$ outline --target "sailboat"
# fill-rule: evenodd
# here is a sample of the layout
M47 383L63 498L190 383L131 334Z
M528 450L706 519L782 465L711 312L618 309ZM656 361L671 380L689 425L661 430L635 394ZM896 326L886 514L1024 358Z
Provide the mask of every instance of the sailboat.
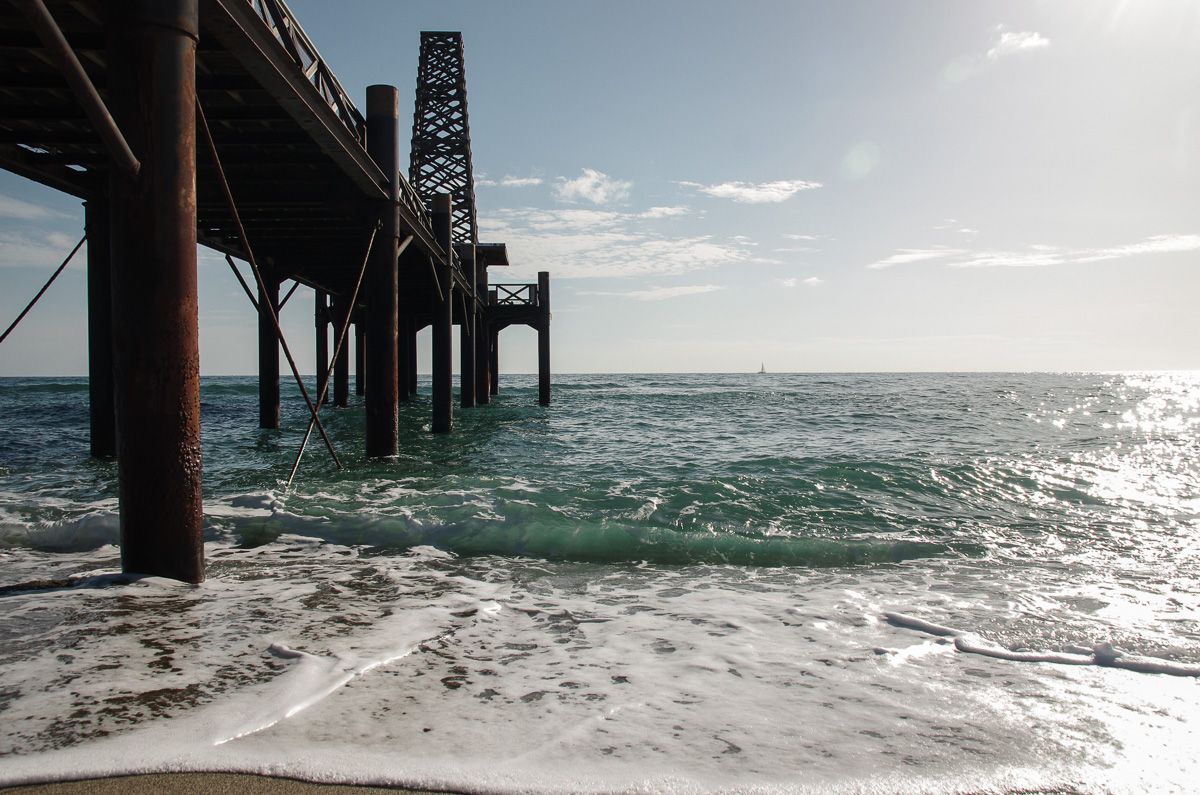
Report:
M760 369L757 374L766 374L765 365L765 363L760 363Z

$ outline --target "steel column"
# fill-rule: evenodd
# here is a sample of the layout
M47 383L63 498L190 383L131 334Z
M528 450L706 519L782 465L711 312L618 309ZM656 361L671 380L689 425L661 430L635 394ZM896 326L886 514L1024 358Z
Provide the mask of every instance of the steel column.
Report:
M418 360L417 329L415 320L410 317L407 322L405 334L406 334L409 351L408 362L408 390L410 395L416 395L418 386Z
M341 350L337 352L334 364L334 381L333 385L334 397L334 405L339 408L344 408L348 406L349 394L349 345L343 345ZM351 310L346 297L338 297L334 302L334 329L341 329L346 322Z
M329 317L327 309L328 302L327 295L324 291L319 290L315 292L315 304L314 315L316 331L316 353L315 357L316 377L316 391L318 395L325 391L324 378L328 368L329 357L328 344L328 329Z
M476 406L475 338L477 310L474 291L475 251L472 246L465 249L461 264L463 272L471 284L471 292L465 298L460 326L460 403L463 408L471 408Z
M258 294L258 323L260 428L275 429L280 428L280 388L279 343L272 316L267 307L271 307L278 311L280 279L264 273L266 292L260 287Z
M453 255L452 236L452 200L450 194L439 194L434 199L430 210L432 230L436 241L446 250L445 261L434 264L443 288L441 299L436 305L432 327L432 432L450 432L453 421L452 396L452 336L454 292L451 265Z
M368 321L366 367L366 453L369 458L395 455L398 451L398 278L399 195L398 166L399 137L397 88L387 85L372 85L367 88L367 111L366 120L368 153L388 180L388 201L377 203L374 209L380 214L383 225L371 255L367 279Z
M355 394L362 397L365 393L365 351L366 335L364 322L360 317L355 323Z
M90 439L91 455L98 458L114 456L116 449L113 367L111 269L109 204L104 198L93 198L85 202L85 229L88 241L87 284L90 422Z
M538 304L540 311L538 330L539 403L544 406L549 406L551 398L550 367L550 312L549 289L549 272L538 272Z
M489 310L488 299L489 295L487 266L477 259L475 280L476 294L483 298L479 312L476 317L475 342L475 375L476 399L478 405L489 405L491 391L490 384L490 332L488 324Z
M123 569L198 583L204 579L197 286L195 63L198 28L197 0L135 0L105 5L110 109L132 150L144 157L137 177L118 167L109 167L114 377Z

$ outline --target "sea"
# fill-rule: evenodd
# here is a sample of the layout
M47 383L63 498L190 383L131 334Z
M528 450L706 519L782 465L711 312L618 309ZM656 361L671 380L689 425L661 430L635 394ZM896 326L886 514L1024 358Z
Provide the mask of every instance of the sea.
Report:
M259 430L255 378L202 379L207 577L201 586L120 573L116 465L88 458L88 386L79 378L0 378L0 785L135 772L236 770L328 783L387 784L467 793L828 793L1195 792L1200 773L1200 372L1103 373L555 375L553 405L538 407L535 377L505 375L492 405L456 412L452 434L431 434L428 380L400 411L401 451L394 459L365 461L362 399L322 414L346 468L337 471L320 444L311 444L290 490L285 482L305 427L305 403L285 384L281 430Z

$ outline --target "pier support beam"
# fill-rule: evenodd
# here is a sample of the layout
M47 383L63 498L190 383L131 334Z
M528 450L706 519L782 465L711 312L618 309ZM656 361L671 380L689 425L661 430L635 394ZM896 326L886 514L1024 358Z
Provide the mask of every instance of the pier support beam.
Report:
M410 317L407 322L406 330L405 332L409 349L408 364L408 390L410 395L416 395L418 386L418 356L417 333L418 331L416 321Z
M134 0L106 6L107 80L110 111L132 149L141 159L137 175L110 164L109 179L114 376L120 506L122 570L157 575L195 583L204 579L196 249L195 55L198 36L197 0Z
M266 307L273 307L278 314L280 280L276 277L264 272L263 279L266 289L266 294L260 287L258 295L259 391L260 415L260 427L266 429L276 429L280 427L280 389L279 342L271 314Z
M85 228L87 236L87 274L90 434L91 455L98 458L111 457L116 453L116 440L113 372L112 311L109 203L101 198L93 198L85 202Z
M398 453L398 398L399 380L397 346L398 332L398 274L397 265L399 237L398 203L399 199L398 165L399 149L398 94L396 87L388 85L372 85L367 88L367 147L369 155L387 178L389 198L376 207L383 224L370 255L367 278L368 311L366 398L366 456L371 457L393 456Z
M477 261L475 284L477 295L483 297L481 309L476 318L475 340L475 378L477 405L489 405L491 392L490 381L490 331L488 325L488 277L486 265Z
M465 251L461 265L471 284L471 291L461 303L463 314L460 325L460 403L463 408L472 408L476 406L475 336L477 313L474 290L475 252L473 247Z
M398 396L400 401L409 402L413 391L410 384L410 372L413 368L413 364L409 358L414 355L413 347L409 341L412 325L412 319L408 312L400 311L398 325L397 354L398 360Z
M452 428L452 366L453 284L451 265L453 255L452 236L452 199L450 194L440 194L435 197L430 212L432 230L436 240L446 252L446 261L434 263L443 294L435 307L432 329L432 432L449 432Z
M499 328L489 328L489 391L492 396L498 395L499 389L499 377L498 362L499 340ZM492 304L495 304L494 291L490 299Z
M316 375L316 394L321 395L324 390L324 380L329 366L327 293L317 290L315 294L315 303L314 314L316 339L315 369Z
M347 407L349 399L349 364L350 352L348 344L343 344L341 350L334 363L334 378L333 389L335 406L341 408ZM333 321L336 335L340 333L351 311L346 297L338 297L334 303Z
M538 272L538 297L540 316L537 330L538 336L539 405L548 406L551 400L550 367L550 319L549 272Z
M354 323L355 333L355 377L356 395L362 397L365 393L365 352L366 336L364 323L361 317Z

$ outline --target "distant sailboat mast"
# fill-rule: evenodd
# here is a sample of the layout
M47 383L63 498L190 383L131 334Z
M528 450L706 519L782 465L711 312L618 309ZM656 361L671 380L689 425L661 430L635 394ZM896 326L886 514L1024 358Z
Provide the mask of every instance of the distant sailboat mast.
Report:
M760 363L760 367L759 374L766 374L765 365L765 363Z

